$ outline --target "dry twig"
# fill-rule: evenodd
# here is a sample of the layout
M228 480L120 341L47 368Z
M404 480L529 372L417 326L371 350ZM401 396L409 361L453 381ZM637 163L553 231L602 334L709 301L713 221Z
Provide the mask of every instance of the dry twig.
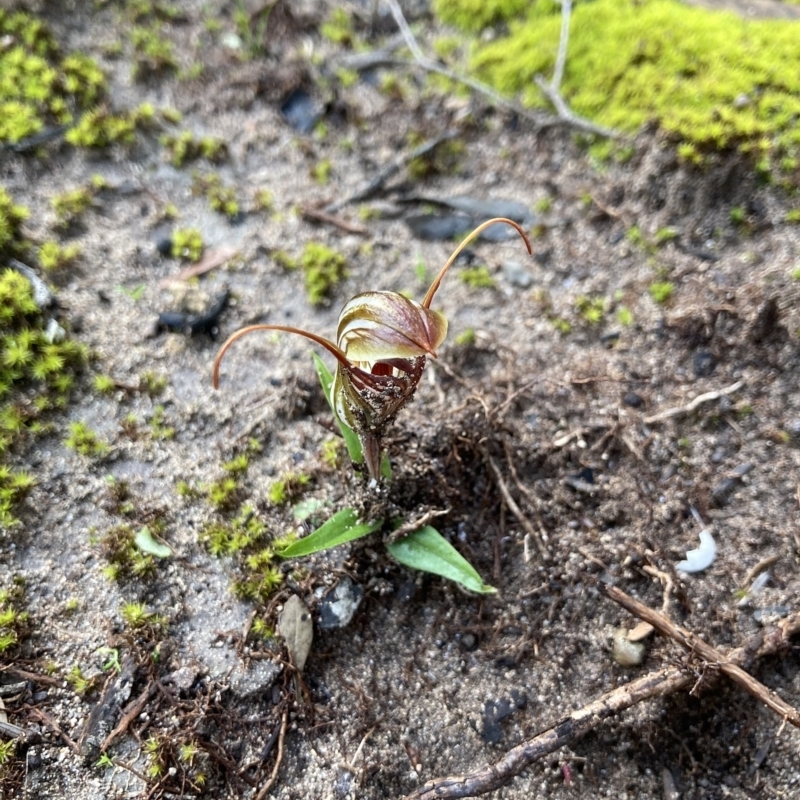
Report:
M664 615L652 609L613 586L603 586L602 590L608 597L642 620L650 624L662 635L672 639L691 652L697 654L763 703L774 710L785 720L800 728L800 713L772 691L751 676L730 659L694 634L674 624Z
M679 416L689 414L701 405L705 403L720 399L720 398L734 393L744 386L744 381L740 380L733 384L720 390L705 393L698 396L687 405L670 408L643 419L644 424L649 425Z
M346 232L361 235L366 235L369 231L362 225L351 222L317 207L306 205L301 208L301 212L304 219L331 225L340 229Z
M287 727L289 710L287 706L283 713L278 741L278 750L275 763L272 771L268 780L261 788L255 798L255 800L261 800L265 797L277 780L279 770L283 760L285 736Z
M493 764L488 764L469 774L432 780L407 796L404 800L442 800L453 798L474 797L502 787L531 764L562 747L574 744L577 740L607 719L642 701L665 696L692 685L696 677L676 666L656 670L613 690L561 720L553 726L514 748ZM764 629L748 639L743 646L728 652L725 657L728 663L745 666L760 658L776 653L788 645L790 637L800 632L800 612L796 612L776 626Z
M155 683L151 683L145 689L139 697L129 705L128 710L124 713L119 722L103 741L99 748L101 752L106 752L116 738L127 730L131 723L137 718L144 708L146 704L155 691Z

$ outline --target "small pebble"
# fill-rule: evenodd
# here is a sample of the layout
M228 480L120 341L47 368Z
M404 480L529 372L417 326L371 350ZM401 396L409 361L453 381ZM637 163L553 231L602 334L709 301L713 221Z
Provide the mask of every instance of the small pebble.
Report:
M623 397L623 403L628 406L634 408L638 408L642 406L644 401L640 395L635 392L630 391L625 393Z
M627 631L621 628L616 630L613 635L612 656L615 662L623 667L638 666L643 663L645 657L646 651L645 645L629 641L627 637Z
M694 373L696 377L708 377L714 372L717 362L716 358L709 351L700 351L695 354L693 364Z
M473 652L477 648L478 642L477 637L471 633L465 633L460 636L459 641L459 645L464 652Z
M513 285L524 289L530 287L533 282L533 277L524 266L520 262L511 260L503 262L502 270L505 277L508 282Z

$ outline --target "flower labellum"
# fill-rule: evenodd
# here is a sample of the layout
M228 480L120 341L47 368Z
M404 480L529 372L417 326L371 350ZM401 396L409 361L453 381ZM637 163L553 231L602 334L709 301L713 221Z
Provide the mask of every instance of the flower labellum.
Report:
M323 346L336 357L338 363L331 390L331 404L340 422L355 432L361 443L368 472L372 478L379 479L382 436L397 414L412 398L421 378L427 357L433 357L447 335L448 322L440 312L431 310L430 305L442 279L458 255L468 243L490 225L499 222L511 225L521 234L530 254L531 246L519 224L504 218L495 218L480 225L462 241L437 276L421 304L395 292L371 291L354 296L344 307L339 316L336 343L306 331L288 326L266 324L252 325L237 331L224 343L215 360L213 368L214 387L218 388L220 363L229 346L242 336L257 330L277 330L299 334Z

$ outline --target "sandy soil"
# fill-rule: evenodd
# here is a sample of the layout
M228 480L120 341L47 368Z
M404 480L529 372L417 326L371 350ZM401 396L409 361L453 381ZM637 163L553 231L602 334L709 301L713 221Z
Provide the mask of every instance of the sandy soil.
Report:
M50 198L101 173L111 185L71 237L84 254L57 289L64 319L95 356L55 434L17 450L11 463L34 469L38 483L20 510L22 526L0 536L0 577L24 576L32 630L0 681L15 682L14 669L42 676L5 703L9 721L42 735L8 771L0 796L35 798L255 797L283 751L271 798L402 798L428 779L476 768L604 692L658 666L685 662L677 645L651 637L642 666L622 667L610 655L613 631L636 621L600 595L598 581L610 581L658 609L663 585L645 569L654 567L672 578L671 617L724 649L800 606L798 483L800 428L799 282L800 226L783 222L788 200L731 155L701 173L678 163L668 143L644 131L626 162L596 165L568 129L540 133L475 101L428 92L415 74L402 73L404 98L361 81L344 90L329 81L342 50L318 36L315 20L284 19L285 32L250 62L220 43L236 4L206 3L223 30L208 34L199 4L186 3L186 20L166 27L182 62L207 64L201 79L133 81L128 57L105 59L102 46L124 36L115 6L43 10L63 43L97 56L111 77L113 106L175 106L185 115L178 128L226 139L231 159L223 165L169 166L156 133L140 136L134 148L93 154L53 145L46 158L0 155L1 182L32 214L26 229L32 239L52 238ZM288 471L304 470L314 477L307 495L335 507L367 490L347 465L332 470L319 457L331 425L304 340L283 336L242 340L224 362L221 392L211 390L211 364L220 340L253 321L294 324L332 337L340 305L364 289L409 290L417 300L454 245L416 239L402 218L421 207L397 202L407 195L520 200L539 215L530 259L518 239L470 246L471 266L486 265L495 288L472 288L458 277L468 265L459 261L436 298L451 325L448 342L391 432L392 501L410 519L431 509L448 511L436 525L500 592L479 598L392 564L377 536L308 560L266 609L235 598L235 562L210 556L198 535L217 514L203 497L178 495L178 481L202 488L254 437L262 446L243 479L241 496L278 536L293 524L290 511L266 501L269 484ZM800 795L800 734L748 695L705 670L696 691L642 704L529 769L492 798L786 798ZM317 632L301 685L279 657L280 645L242 637L255 611L273 618L290 593L298 593L317 615L320 592L347 576L364 589L364 599L348 628ZM372 201L340 211L363 235L308 221L297 210L354 193L408 146L408 134L433 138L452 126L466 149L456 170L411 182L402 170ZM136 528L158 521L174 554L145 579L108 580L101 539L126 520ZM347 256L348 273L324 308L308 304L299 272L286 271L272 256L281 249L295 258L309 241L326 243ZM161 286L181 265L156 247L176 226L200 228L208 250L233 247L240 255L183 290ZM152 331L158 313L212 300L228 287L234 300L220 318L218 338ZM753 675L800 707L800 650L755 664ZM301 86L324 106L327 132L301 136L286 123L280 102ZM218 173L247 211L233 224L192 192L192 169ZM63 446L67 423L82 419L112 446L104 459L84 458ZM699 541L693 507L716 539L718 555L708 570L687 576L674 568ZM124 389L102 396L91 388L95 371L133 386L147 370L168 378L161 397ZM167 619L158 631L130 629L120 609L135 601ZM647 422L648 417L740 382L741 388L686 415ZM118 765L102 767L96 746L139 698L143 703L108 752ZM548 542L545 559L499 490L493 460L522 514ZM746 575L770 557L765 588L743 601ZM129 484L133 509L124 513L108 484L108 475ZM81 697L65 676L77 665L97 686ZM373 47L392 29L385 18L360 30ZM270 213L252 211L254 192L267 187L275 200ZM658 305L648 290L656 280L674 284L671 299ZM158 405L175 436L159 439L150 423ZM321 186L310 173L325 158L331 162L330 183ZM598 322L588 321L584 298L604 297ZM176 224L162 219L169 202L181 212ZM653 244L666 226L678 237ZM107 668L114 649L122 672ZM147 772L160 758L163 774ZM473 342L455 344L470 329Z

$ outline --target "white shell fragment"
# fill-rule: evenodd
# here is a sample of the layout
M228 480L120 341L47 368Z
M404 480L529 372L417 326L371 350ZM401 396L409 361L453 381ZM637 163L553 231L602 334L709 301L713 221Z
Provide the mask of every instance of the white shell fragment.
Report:
M699 532L700 546L696 549L687 551L686 556L686 560L680 562L676 565L676 569L688 573L700 572L708 568L714 561L716 557L716 543L709 529L704 529Z

